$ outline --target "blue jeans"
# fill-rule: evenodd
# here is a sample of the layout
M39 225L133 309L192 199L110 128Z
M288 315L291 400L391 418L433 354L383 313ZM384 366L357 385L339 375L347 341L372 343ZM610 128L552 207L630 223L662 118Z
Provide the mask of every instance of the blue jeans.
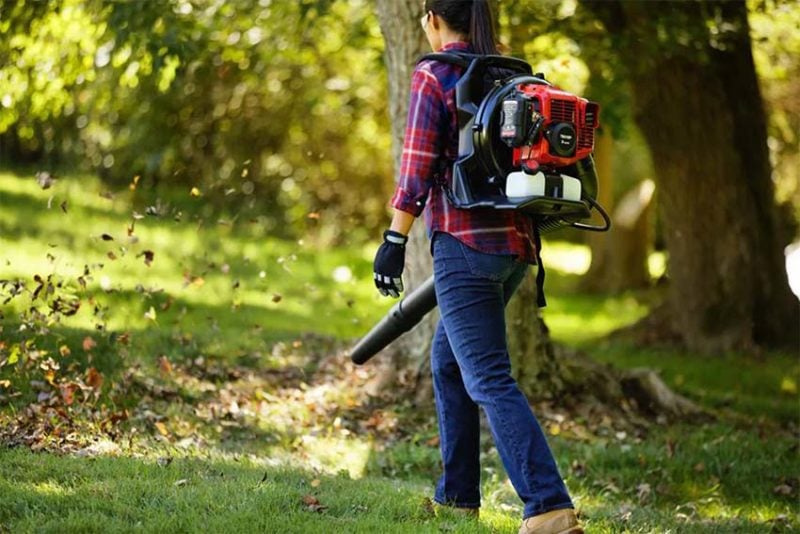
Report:
M509 478L524 505L524 519L549 511L573 506L543 432L525 397L512 377L505 332L504 308L526 273L527 265L510 256L484 254L468 247L449 234L436 233L433 237L435 287L441 316L433 340L431 365L439 426L443 473L436 487L435 500L441 504L467 508L480 507L479 407L484 410L498 451Z

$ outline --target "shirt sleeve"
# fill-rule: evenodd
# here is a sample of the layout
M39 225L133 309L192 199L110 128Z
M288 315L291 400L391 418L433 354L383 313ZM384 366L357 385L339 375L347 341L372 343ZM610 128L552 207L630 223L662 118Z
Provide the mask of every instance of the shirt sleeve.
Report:
M423 65L414 71L412 78L409 107L397 189L391 201L393 207L418 217L423 210L433 181L436 166L440 153L440 129L442 117L443 93L440 83L430 70Z

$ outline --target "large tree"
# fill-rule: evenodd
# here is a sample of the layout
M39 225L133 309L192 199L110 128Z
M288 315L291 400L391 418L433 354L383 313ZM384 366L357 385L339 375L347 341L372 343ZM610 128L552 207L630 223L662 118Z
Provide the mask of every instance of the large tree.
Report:
M797 340L798 302L790 293L781 250L788 240L777 221L766 138L766 121L752 56L746 5L744 1L640 2L614 0L584 3L603 23L612 38L631 87L635 120L652 152L669 257L670 285L668 303L649 323L681 338L689 348L705 351L749 348L755 345L779 345Z

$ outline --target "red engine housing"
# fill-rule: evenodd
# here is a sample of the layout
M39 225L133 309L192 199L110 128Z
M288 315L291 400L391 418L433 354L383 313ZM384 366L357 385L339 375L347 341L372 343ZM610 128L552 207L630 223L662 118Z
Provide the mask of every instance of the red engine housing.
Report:
M513 148L513 165L535 169L539 167L561 167L570 165L589 156L593 152L594 146L595 131L599 126L599 104L551 86L538 84L524 84L517 87L518 92L532 102L533 116L541 115L544 121L532 144ZM570 150L565 150L564 141L569 135L574 135L574 147Z

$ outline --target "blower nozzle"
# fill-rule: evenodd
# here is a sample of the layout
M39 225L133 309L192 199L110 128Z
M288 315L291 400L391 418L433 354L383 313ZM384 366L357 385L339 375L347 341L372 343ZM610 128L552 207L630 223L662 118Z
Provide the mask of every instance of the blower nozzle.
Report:
M358 365L363 364L401 335L408 331L421 321L426 314L436 307L437 303L434 287L434 277L431 277L420 286L412 292L408 294L392 307L385 317L366 334L350 352L351 360Z

